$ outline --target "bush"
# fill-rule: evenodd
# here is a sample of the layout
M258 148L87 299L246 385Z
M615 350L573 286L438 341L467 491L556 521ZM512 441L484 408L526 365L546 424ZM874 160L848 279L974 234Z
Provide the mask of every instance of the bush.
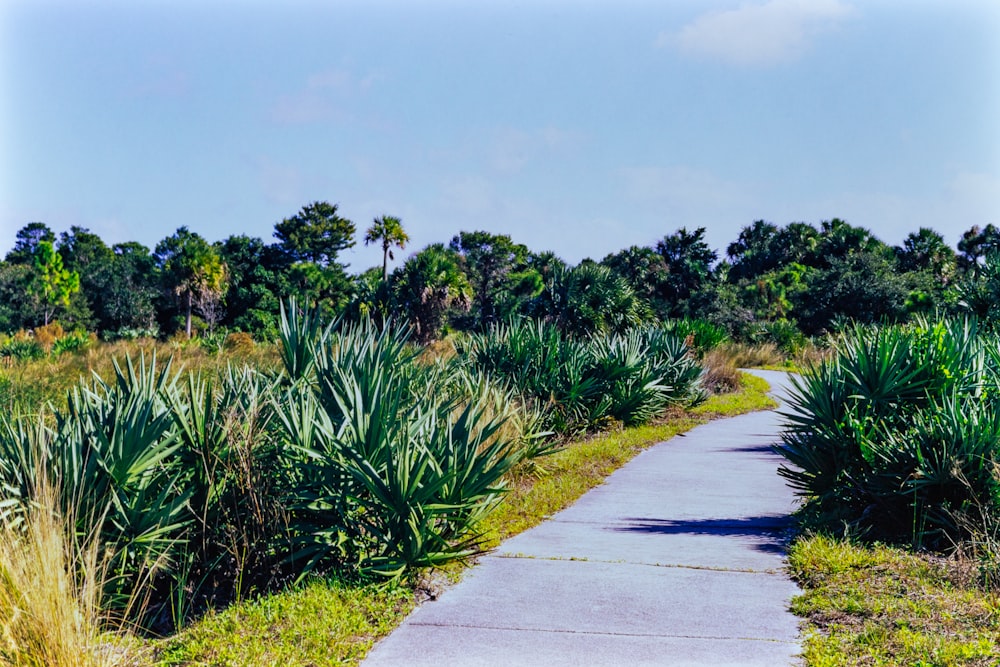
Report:
M53 345L52 350L53 354L57 355L69 352L74 352L85 349L93 343L96 339L85 331L75 331L56 339Z
M46 355L52 352L53 347L57 340L63 337L65 333L61 325L57 322L53 322L44 326L38 327L33 330L33 336Z
M251 334L244 332L233 332L226 335L223 346L226 351L238 355L250 354L255 348L255 342Z
M0 348L0 357L8 358L13 361L29 361L42 359L46 353L42 346L33 338L24 332L19 332Z
M645 423L671 405L690 405L702 397L698 383L702 370L682 340L665 330L653 327L634 329L624 334L614 334L582 339L565 336L553 325L542 321L516 320L506 324L494 325L485 334L472 335L455 343L467 363L481 372L500 379L517 392L528 407L543 412L547 428L561 434L575 433L595 428L610 419L629 425Z
M788 421L780 451L791 464L779 470L804 498L803 519L812 527L941 549L969 537L968 523L956 519L975 509L1000 503L1000 481L996 469L1000 458L1000 346L996 337L983 338L970 321L921 322L913 326L855 327L841 336L833 359L805 371L793 384Z
M677 320L669 320L663 324L663 329L683 340L691 340L691 346L701 354L713 349L727 341L729 337L725 328L704 320L684 318Z
M448 366L416 363L417 352L407 344L407 330L391 326L380 331L370 322L322 329L309 313L283 318L281 346L289 385L275 411L288 445L287 465L292 466L284 502L289 509L290 559L303 574L325 563L357 563L362 572L395 578L418 568L464 559L478 552L476 525L500 496L504 475L522 458L521 439L502 436L513 406L484 401L484 395L457 393Z
M106 604L127 615L131 592L142 589L150 604L134 622L162 633L207 608L277 586L316 570L396 578L419 568L468 557L479 550L478 523L503 493L505 474L525 456L541 452L528 430L536 426L510 393L449 363L420 363L404 328L389 327L379 332L371 323L322 327L310 314L295 314L282 322L285 372L264 374L245 367L229 367L217 380L190 374L185 380L154 360L115 364L112 380L83 380L69 395L67 405L47 417L0 420L0 512L16 519L33 506L37 475L61 482L60 510L76 518L76 533L98 536L101 562L107 564Z

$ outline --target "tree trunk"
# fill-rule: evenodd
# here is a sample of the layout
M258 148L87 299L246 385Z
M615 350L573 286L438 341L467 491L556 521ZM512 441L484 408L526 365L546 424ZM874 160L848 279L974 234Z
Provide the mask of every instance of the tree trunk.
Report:
M186 325L186 330L187 338L190 340L192 336L192 300L193 298L192 293L189 289L188 294L187 304Z

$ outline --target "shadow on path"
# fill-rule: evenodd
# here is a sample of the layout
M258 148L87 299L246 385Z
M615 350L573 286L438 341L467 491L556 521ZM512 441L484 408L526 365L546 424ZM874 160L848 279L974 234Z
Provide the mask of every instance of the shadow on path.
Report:
M788 515L762 515L748 517L716 519L671 520L639 517L625 518L629 525L613 527L609 529L616 532L671 535L708 535L724 537L735 536L760 538L761 542L752 547L756 550L768 553L784 553L788 542L788 533L792 523Z

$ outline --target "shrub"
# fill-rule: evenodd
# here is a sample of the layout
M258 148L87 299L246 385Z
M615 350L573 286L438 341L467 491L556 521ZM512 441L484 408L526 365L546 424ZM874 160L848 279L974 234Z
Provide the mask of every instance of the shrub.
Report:
M729 339L727 331L722 327L707 321L698 319L683 318L676 320L668 320L663 325L664 330L683 340L690 338L692 347L701 354L715 348Z
M546 427L561 434L585 431L611 419L630 425L647 422L671 404L692 404L701 398L698 382L702 370L682 340L664 330L653 327L635 329L624 333L581 339L565 336L553 325L542 321L516 320L505 324L495 325L484 334L472 335L456 344L468 364L482 372L500 379L519 393L526 405L545 414Z
M224 349L228 352L238 355L250 354L255 348L255 342L251 334L244 332L233 332L226 335L224 343Z
M57 340L66 335L61 325L57 322L53 322L43 326L35 328L32 333L35 340L46 355L52 352L53 347Z
M523 456L518 440L500 437L510 414L474 395L456 395L446 366L416 363L417 352L407 344L407 330L391 325L379 331L371 322L321 329L309 312L283 317L281 346L290 385L276 408L292 470L284 502L289 509L290 559L303 574L325 563L355 563L365 572L395 578L415 569L469 557L479 551L476 525L499 497L505 475Z
M68 352L74 352L85 349L94 342L96 338L84 331L76 331L64 335L56 339L52 348L52 353L56 355L62 354Z
M851 329L837 342L835 358L805 371L800 380L794 380L787 426L780 451L791 464L779 470L805 499L804 517L813 527L940 548L969 536L955 516L1000 501L1000 480L996 475L1000 437L1000 373L1000 349L995 338L984 339L969 320L932 323L922 321L911 327L891 326Z
M42 359L46 353L42 346L31 336L26 332L20 331L4 344L0 349L0 356L15 361L23 362Z

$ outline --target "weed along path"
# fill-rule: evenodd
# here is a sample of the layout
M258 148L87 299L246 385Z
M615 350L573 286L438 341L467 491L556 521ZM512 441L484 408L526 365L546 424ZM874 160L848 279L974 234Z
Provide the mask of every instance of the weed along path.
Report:
M714 421L646 450L572 505L542 524L505 542L468 572L462 582L415 610L404 623L371 652L364 666L444 666L758 665L770 667L795 663L799 650L797 620L786 608L797 587L783 572L784 535L795 498L776 471L780 460L768 447L778 440L780 417L770 410ZM781 372L755 372L768 380L779 395L788 378Z

